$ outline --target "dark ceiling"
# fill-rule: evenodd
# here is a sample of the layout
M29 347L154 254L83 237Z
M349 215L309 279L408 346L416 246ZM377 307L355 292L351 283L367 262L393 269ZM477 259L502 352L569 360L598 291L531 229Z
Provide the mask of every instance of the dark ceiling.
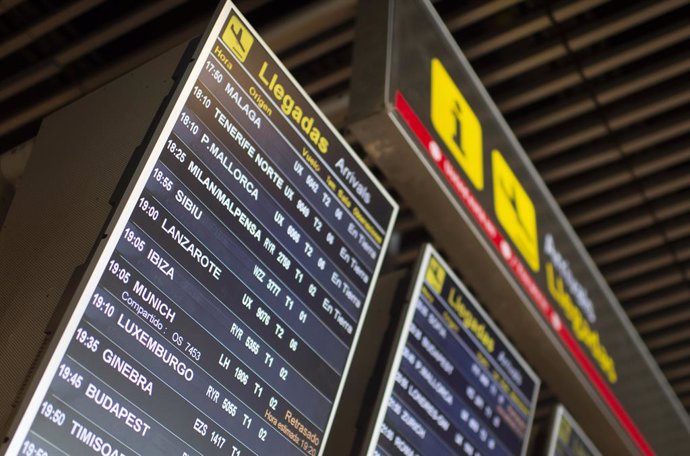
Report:
M570 220L687 410L690 400L690 0L628 1L580 0L565 1L519 0L457 1L445 0L434 3ZM0 0L0 152L35 136L41 118L181 42L201 34L217 2L209 0ZM338 127L343 127L348 91L356 0L289 1L249 0L236 2ZM402 236L399 264L411 264L422 241L428 237L411 212L403 208L397 227ZM542 397L542 405L554 401L547 391Z

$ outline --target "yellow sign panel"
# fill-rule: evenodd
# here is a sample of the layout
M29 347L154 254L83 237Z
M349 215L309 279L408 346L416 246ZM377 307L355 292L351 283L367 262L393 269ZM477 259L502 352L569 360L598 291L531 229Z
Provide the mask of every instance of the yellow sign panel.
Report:
M222 36L222 39L241 62L244 62L250 49L254 42L254 38L241 22L237 16L232 16Z
M440 60L432 58L431 71L431 119L435 129L455 159L460 165L477 190L483 190L484 184L482 130L479 120Z
M492 162L494 189L494 201L495 209L499 222L531 268L535 272L539 271L540 267L536 212L533 202L499 151L492 150Z
M426 273L426 280L431 288L439 295L442 291L446 276L446 272L442 265L438 262L435 258L431 257L429 263Z

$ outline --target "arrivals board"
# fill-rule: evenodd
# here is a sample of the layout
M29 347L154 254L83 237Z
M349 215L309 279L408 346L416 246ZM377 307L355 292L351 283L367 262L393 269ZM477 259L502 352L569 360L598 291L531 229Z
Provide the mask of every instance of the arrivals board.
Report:
M366 454L377 456L424 456L447 455L482 456L515 456L525 454L540 383L539 379L436 251L428 245L424 250L410 300L402 320L401 330L395 343L394 356L385 375L386 385L380 399L378 415Z
M651 455L669 445L671 437L687 441L690 424L681 404L619 303L496 106L450 32L428 0L373 0L359 3L350 106L351 129L384 174L467 281L482 296L499 321L510 322L505 331L520 345L541 351L534 361L557 393L589 408L601 421L594 431L615 435L636 454ZM670 432L667 439L654 430L661 421ZM645 395L655 406L653 412L639 399Z
M551 434L546 455L549 456L601 456L601 452L596 448L572 417L563 406L559 404L556 408Z
M393 201L232 4L220 4L213 21L152 138L56 336L15 427L5 454L35 456L73 454L130 455L318 455L322 452L397 211Z

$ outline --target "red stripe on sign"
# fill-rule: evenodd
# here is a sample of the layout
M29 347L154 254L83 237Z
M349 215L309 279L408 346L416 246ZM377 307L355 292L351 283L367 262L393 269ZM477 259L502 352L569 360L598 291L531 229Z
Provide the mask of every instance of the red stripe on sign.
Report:
M645 456L654 456L654 452L616 397L569 330L562 322L556 311L498 229L474 195L460 174L442 151L427 129L400 92L396 91L395 105L398 112L417 137L456 194L492 243L498 253L535 305L578 363L628 434Z

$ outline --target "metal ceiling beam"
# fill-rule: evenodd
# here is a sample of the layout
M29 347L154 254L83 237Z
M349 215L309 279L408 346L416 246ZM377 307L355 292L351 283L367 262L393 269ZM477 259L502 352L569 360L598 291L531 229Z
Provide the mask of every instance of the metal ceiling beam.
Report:
M356 6L356 0L327 0L329 1L318 2L296 11L289 16L262 31L262 37L275 53L280 53L300 43L307 41L317 35L337 25L354 18Z
M199 26L203 28L206 20L190 24L187 28L171 31L169 35L164 35L155 42L141 48L137 52L131 53L124 59L109 66L54 94L50 98L42 100L38 103L28 107L10 116L0 120L0 135L6 134L29 123L37 120L64 105L71 102L145 62L181 43L198 35Z
M507 30L501 33L489 33L481 36L466 45L462 44L461 48L466 57L471 60L480 58L488 54L515 42L528 37L536 33L544 30L550 27L552 23L549 17L542 12L537 13L539 14L534 14L511 27Z
M620 10L617 17L600 21L598 23L590 25L587 30L580 32L575 36L568 39L569 47L574 51L578 51L618 34L626 31L689 4L689 0L666 0L668 1L636 2L627 3L627 6L632 6L631 10Z
M498 65L493 68L480 72L483 83L489 88L524 73L551 62L561 57L565 57L571 51L576 52L617 34L688 4L688 0L668 0L652 2L641 7L633 6L634 11L621 11L617 18L602 20L590 26L588 30L571 38L567 38L568 48L560 41L543 46L535 52L512 59L513 63L506 65Z
M662 267L669 266L676 262L684 262L690 259L690 238L686 238L675 242L665 242L659 247L652 250L648 250L633 256L628 256L614 263L602 268L602 272L605 276L608 282L613 285L623 281L632 279L640 275Z
M609 138L596 145L587 148L583 150L545 160L536 165L546 182L551 182L567 178L577 174L583 173L591 169L607 165L619 159L621 154Z
M641 335L645 335L654 332L664 331L668 328L679 323L686 323L690 322L690 308L683 306L678 306L678 308L671 309L658 316L646 316L638 322L634 323ZM690 340L690 335L687 339Z
M557 100L542 108L533 109L521 116L512 118L510 123L516 135L523 136L530 135L594 110L597 105L604 106L684 74L690 71L690 51L679 55L675 54L670 57L639 68L631 74L627 73L604 84L594 86L596 102L587 94L580 93L566 98Z
M584 201L564 210L573 226L577 227L595 222L622 212L645 203L645 199L636 189L631 186L614 193L602 195Z
M690 25L675 25L666 30L655 32L654 36L646 36L618 48L610 49L600 55L582 59L583 71L586 78L591 80L610 71L646 57L687 40L690 36ZM497 94L496 101L499 108L505 115L572 87L582 82L580 75L576 73L574 67L557 72L549 72L548 78L534 78L535 82L531 84L520 84L519 89L511 88L508 92Z
M599 168L573 177L565 181L550 185L552 192L558 195L558 202L563 205L571 205L578 202L615 189L641 178L645 178L654 174L662 174L675 167L685 167L690 174L690 146L679 149L665 147L648 154L637 154L631 157L625 162L617 161L608 166Z
M97 49L107 43L152 20L168 11L185 2L185 0L160 0L138 10L124 20L115 22L110 26L71 46L56 55L50 62L41 64L15 77L11 83L0 85L0 101L8 98L57 74L68 64ZM83 82L76 86L70 87L10 117L0 121L0 135L5 134L41 117L85 94L84 87L93 87L93 83ZM316 13L333 18L337 11L344 11L352 1L335 0L310 13L313 21ZM194 24L183 29L193 34L178 33L176 40L176 45L188 39L203 30L203 24ZM278 40L285 36L287 23L281 21L280 25L267 30L268 40ZM103 81L107 75L120 73L119 70L106 68L90 79ZM327 20L320 20L321 26L332 23ZM153 44L152 49L160 50L160 46ZM135 68L131 65L128 69ZM167 44L170 40L164 40Z
M595 139L603 137L611 131L617 131L682 106L690 102L690 83L681 85L675 84L665 88L663 91L657 88L652 92L630 99L623 100L619 104L611 106L605 111L605 118L597 114L581 116L566 124L559 124L528 138L524 138L522 142L534 160L541 160L561 154L571 148L582 145Z
M690 209L690 192L684 191L664 197L652 202L653 214L648 209L636 207L623 213L599 220L586 226L578 227L579 236L590 249L611 240L611 239L632 233L643 228L652 226L657 222L661 222L687 214Z
M525 19L521 19L519 23L512 24L510 28L502 33L495 33L494 30L461 47L467 58L471 60L480 58L488 54L532 35L543 31L553 26L552 20L543 10ZM582 14L609 1L610 0L581 0L576 2L566 1L554 6L552 13L556 21L561 22Z
M690 288L685 283L669 287L665 290L653 296L648 296L641 298L632 299L628 302L624 303L627 312L630 317L634 319L639 318L646 314L659 311L676 305L683 302L690 300Z
M663 349L659 350L654 353L654 357L657 361L659 365L665 365L676 362L685 358L690 358L690 344L683 344L670 347L664 347Z
M0 43L0 59L24 47L52 31L98 6L106 0L79 0L64 7L46 17L31 25L22 31L5 40Z
M680 395L688 393L690 393L690 380L685 380L674 385L674 389L676 393L676 394Z
M588 199L574 204L565 206L559 201L568 215L572 224L577 227L593 223L602 219L625 211L638 206L643 206L647 210L652 210L652 206L646 207L647 203L690 187L690 169L686 164L669 169L665 172L642 178L603 194L599 194Z
M522 2L524 0L491 0L468 6L461 10L452 18L446 21L447 28L453 32L460 29L474 24L486 18L510 7Z
M668 345L682 341L686 341L690 340L690 332L688 326L686 325L673 330L668 330L662 335L651 338L645 338L649 348L654 349L663 346ZM669 381L686 375L690 375L690 364L687 364L679 369L671 369L672 373L669 374Z
M682 284L687 278L688 273L684 270L682 271L675 265L662 268L641 276L635 280L629 281L622 284L612 285L612 288L619 299L623 301L634 298L639 298L666 287L678 284Z
M541 133L541 136L537 138L524 138L522 142L530 157L535 162L556 156L567 150L605 136L609 133L609 130L598 115L582 118L581 122L574 125L560 125L551 130Z
M27 0L0 0L0 14L4 14L4 13L25 2Z
M349 80L352 73L352 68L349 66L335 71L330 72L326 77L320 78L314 81L304 83L303 86L306 91L311 95L318 93L336 85L345 83Z
M652 251L647 251L630 258L630 262L626 259L622 264L614 264L602 271L602 273L610 285L614 286L620 283L651 272L661 268L673 265L676 259L665 245L659 249ZM635 263L634 261L638 259L642 261Z
M281 59L284 65L289 68L294 68L298 66L317 59L322 56L340 47L350 44L354 38L354 28L349 28L337 34L326 37L314 45L298 51L281 56Z
M565 99L558 100L548 104L545 108L540 108L530 109L525 115L510 118L510 123L513 130L516 135L521 138L534 134L583 114L593 111L598 106L593 99L587 94L579 94Z
M84 39L56 53L52 58L44 60L40 63L10 78L0 82L0 101L5 100L42 82L60 73L65 66L73 62L104 45L154 19L185 2L187 0L159 0L152 3L148 3L124 19L115 21L108 26L103 28ZM0 135L10 131L0 126ZM60 98L54 95L52 100L57 100ZM3 120L1 126L8 122ZM17 122L12 122L9 118L11 124L17 124Z

